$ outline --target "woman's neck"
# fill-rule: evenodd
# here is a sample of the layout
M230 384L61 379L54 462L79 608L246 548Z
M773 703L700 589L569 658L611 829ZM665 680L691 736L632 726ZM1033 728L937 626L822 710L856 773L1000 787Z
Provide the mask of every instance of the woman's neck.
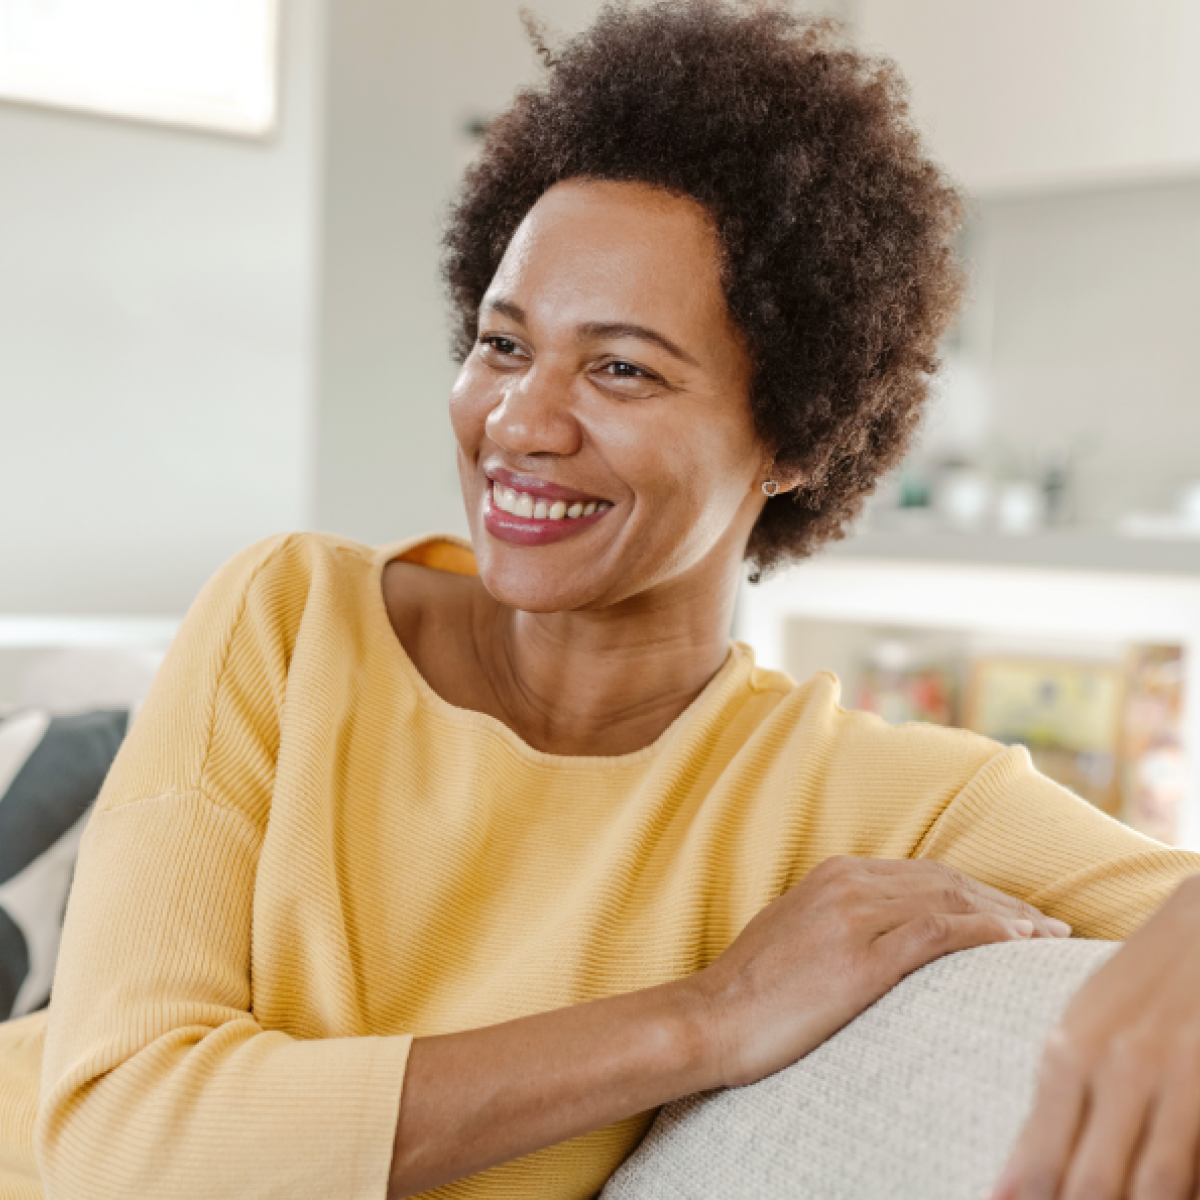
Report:
M495 602L479 624L486 636L477 639L477 654L508 722L528 743L546 752L567 755L620 755L652 744L701 692L728 656L734 589L727 596L673 597L669 603L664 596L602 612L532 614L507 609Z
M426 681L446 702L498 718L534 748L551 754L612 756L633 752L653 743L695 699L726 660L738 572L702 570L646 594L599 611L535 614L515 610L497 602L476 579L450 575L407 564L393 563L384 574L385 597L396 633Z

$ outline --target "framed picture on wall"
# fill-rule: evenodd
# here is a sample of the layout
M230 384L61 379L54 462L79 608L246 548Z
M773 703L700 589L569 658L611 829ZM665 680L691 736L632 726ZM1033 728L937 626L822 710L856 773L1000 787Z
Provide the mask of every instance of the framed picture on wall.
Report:
M1026 745L1037 768L1111 815L1121 816L1122 801L1120 763L1126 679L1121 663L983 657L971 663L963 726L1007 744Z
M83 111L115 117L198 128L251 137L271 134L277 123L280 0L0 0L0 99Z

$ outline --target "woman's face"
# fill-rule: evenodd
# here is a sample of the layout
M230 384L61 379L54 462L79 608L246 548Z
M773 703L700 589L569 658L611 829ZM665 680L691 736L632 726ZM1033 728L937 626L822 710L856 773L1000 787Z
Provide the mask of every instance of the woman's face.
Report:
M643 184L571 181L555 186L539 200L516 232L480 308L478 339L459 375L450 400L463 490L482 581L499 601L529 612L603 608L689 576L710 584L738 561L763 501L760 486L770 459L755 437L749 402L751 359L727 311L719 276L719 242L701 205Z

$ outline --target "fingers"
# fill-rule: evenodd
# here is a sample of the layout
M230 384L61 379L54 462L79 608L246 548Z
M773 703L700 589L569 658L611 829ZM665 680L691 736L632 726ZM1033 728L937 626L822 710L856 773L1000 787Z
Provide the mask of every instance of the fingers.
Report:
M1022 918L1002 916L995 913L980 913L965 915L926 912L878 938L873 947L891 986L908 974L947 954L978 946L1030 937L1033 933L1032 923Z
M1085 1073L1060 1034L1053 1034L1047 1046L1033 1109L1018 1139L1008 1164L993 1195L993 1200L1055 1200L1084 1115L1086 1098Z
M1200 1079L1196 1055L1181 1056L1163 1081L1133 1046L1116 1048L1102 1065L1087 1067L1072 1053L1059 1033L1049 1042L1034 1107L992 1200L1192 1200L1198 1183L1197 1154L1200 1144Z
M892 894L895 899L904 899L922 888L939 894L945 902L938 909L959 914L993 911L1034 922L1035 936L1048 937L1070 937L1071 926L1047 915L1028 903L938 862L923 859L911 860L863 859L848 858L840 860L849 869L858 869L870 875L889 877L894 886Z
M1200 1054L1194 1053L1177 1057L1150 1116L1148 1131L1139 1160L1134 1170L1129 1193L1132 1200L1189 1200L1200 1191L1200 1173L1197 1169L1197 1160L1200 1153Z
M1200 1200L1200 1006L1200 959L1195 952L1200 924L1200 894L1188 894L1173 909L1157 914L1075 996L1046 1047L1034 1108L994 1194L995 1200Z
M1153 1076L1137 1058L1135 1053L1118 1050L1093 1079L1083 1131L1074 1149L1062 1189L1063 1200L1123 1200L1134 1157L1146 1120L1154 1083Z
M917 886L882 903L879 912L879 933L896 928L927 913L941 913L949 915L993 915L1007 922L1023 920L1032 924L1032 936L1046 938L1064 936L1070 929L1033 908L993 890L981 891L963 885L951 877L937 876L918 882Z
M1033 921L1039 933L1044 936L1069 937L1071 932L1071 926L1067 923L1047 915L1034 906L1026 902L970 877L956 872L951 872L959 879L963 880L973 891L1017 916Z

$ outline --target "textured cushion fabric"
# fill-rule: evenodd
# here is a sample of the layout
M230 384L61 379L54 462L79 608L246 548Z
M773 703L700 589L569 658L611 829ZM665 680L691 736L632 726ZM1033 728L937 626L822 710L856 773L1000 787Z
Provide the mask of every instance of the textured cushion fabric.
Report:
M749 1087L702 1094L666 1106L637 1152L612 1176L601 1200L981 1200L996 1180L1032 1100L1036 1071L1044 1039L1075 991L1118 947L1108 942L1039 940L978 948L944 958L913 974L845 1029L795 1065Z
M0 1019L20 1016L42 1007L48 1000L58 951L63 915L85 821L124 735L129 715L123 711L92 712L68 717L53 717L41 710L29 710L0 722Z

